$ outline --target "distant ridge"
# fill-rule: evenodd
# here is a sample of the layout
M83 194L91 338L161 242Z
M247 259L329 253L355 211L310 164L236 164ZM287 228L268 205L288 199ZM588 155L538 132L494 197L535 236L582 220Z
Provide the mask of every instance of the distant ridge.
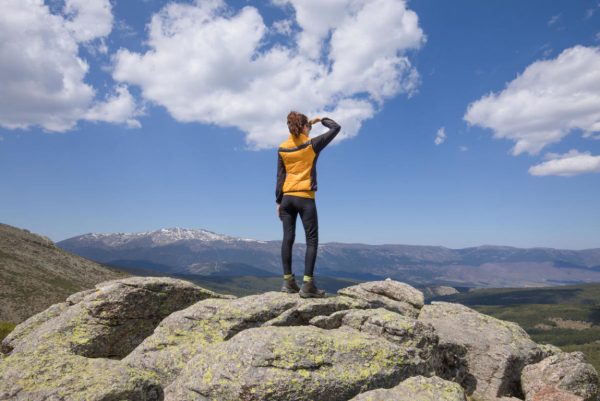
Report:
M319 244L316 274L358 280L376 280L388 277L418 286L436 285L458 287L517 287L550 286L591 282L600 282L600 248L584 250L569 250L540 247L531 248L491 245L453 249L447 247L393 244L376 245L353 243L328 242ZM225 276L266 274L281 275L281 242L238 238L202 229L190 229L175 227L137 233L87 234L60 241L57 245L69 251L98 262L129 269L146 269L173 274L194 274L206 276ZM297 242L294 247L293 266L296 274L302 274L305 245ZM298 229L297 241L303 241L302 230Z

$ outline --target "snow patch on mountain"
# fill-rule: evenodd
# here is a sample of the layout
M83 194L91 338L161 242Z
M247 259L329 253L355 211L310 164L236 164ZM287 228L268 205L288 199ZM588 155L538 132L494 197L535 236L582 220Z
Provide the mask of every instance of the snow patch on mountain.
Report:
M101 241L105 246L116 247L123 246L135 241L146 240L150 241L153 246L161 246L170 244L184 240L193 240L206 242L221 241L229 243L240 242L265 243L265 241L256 240L247 238L241 238L229 236L202 229L191 229L175 227L171 228L163 228L158 230L133 233L110 233L106 234L98 233L89 233L78 237L78 241Z

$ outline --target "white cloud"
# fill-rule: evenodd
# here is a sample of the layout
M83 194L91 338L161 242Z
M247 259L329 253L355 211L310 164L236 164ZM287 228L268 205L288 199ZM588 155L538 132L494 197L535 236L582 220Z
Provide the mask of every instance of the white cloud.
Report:
M0 87L0 126L11 129L24 129L37 124L48 131L64 131L73 128L80 119L93 119L91 110L102 108L102 103L95 103L96 90L84 81L90 66L78 54L81 45L89 45L92 40L98 39L102 51L102 39L110 33L113 22L109 0L66 0L63 14L52 14L42 0L3 0L0 16ZM104 113L103 119L120 120ZM128 118L118 122L128 122Z
M446 128L443 127L439 128L436 134L436 136L434 141L435 145L439 145L443 143L445 141L446 137L445 129Z
M138 53L123 49L116 54L113 78L118 81L139 86L144 98L165 107L174 118L183 122L198 122L239 128L247 134L246 141L253 149L269 148L278 145L287 135L285 117L290 110L296 109L310 115L328 115L338 120L344 129L335 141L356 135L364 120L371 118L385 100L400 93L414 94L420 78L405 54L412 49L417 49L426 41L415 13L407 9L404 0L334 0L317 4L307 0L275 0L276 4L293 13L299 32L291 37L293 45L276 44L264 47L270 29L283 29L275 27L267 28L257 8L247 6L238 11L231 10L222 0L198 1L193 4L171 3L153 16L148 28L148 52Z
M516 142L511 152L515 155L525 152L536 154L547 145L558 142L572 131L577 129L583 131L585 137L592 137L596 132L600 132L600 48L576 46L565 50L554 59L535 62L526 68L524 72L511 82L499 93L490 93L469 105L464 118L470 124L493 129L495 138L506 138Z
M142 114L142 111L138 109L135 100L125 85L122 85L115 88L115 93L107 97L105 101L96 104L87 111L84 118L91 121L100 121L114 123L123 123L132 128L138 128L142 126L134 117Z
M545 157L546 161L529 168L529 174L537 176L546 176L550 175L563 176L571 176L586 173L600 173L600 156L594 156L589 152L580 152L572 148L570 151L564 154L548 153Z
M66 17L65 26L72 34L73 38L78 42L86 42L94 39L108 36L112 29L113 19L110 2L107 0L65 0L64 13Z

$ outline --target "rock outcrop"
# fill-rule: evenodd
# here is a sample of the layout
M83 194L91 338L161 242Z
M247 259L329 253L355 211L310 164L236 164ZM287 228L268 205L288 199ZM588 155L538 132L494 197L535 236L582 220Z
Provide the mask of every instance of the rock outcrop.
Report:
M599 385L597 373L592 365L586 362L583 353L579 352L574 352L570 353L561 353L550 356L538 363L527 366L523 369L521 377L522 387L527 400L532 400L541 398L540 393L546 393L557 392L562 393L567 392L580 397L585 401L596 401L599 394Z
M156 375L130 367L118 360L129 353L146 338L163 319L176 311L209 297L225 297L185 281L168 278L149 278L134 277L99 283L94 290L87 290L69 297L65 303L55 305L21 323L2 343L2 352L7 355L0 364L0 400L122 400L159 400L163 398L163 390Z
M335 297L323 299L303 299L296 295L279 292L269 292L259 295L254 295L232 300L216 299L208 299L172 314L161 322L152 335L147 338L122 361L129 365L157 373L163 385L170 384L185 366L196 354L205 352L210 346L227 340L243 330L263 325L268 326L284 325L291 326L305 324L313 317L322 314L328 314L339 310L360 307L368 307L368 304L346 297Z
M480 313L463 305L445 302L433 302L423 307L419 316L419 321L432 324L442 343L454 346L464 346L467 350L467 358L468 369L471 375L470 379L461 383L467 390L474 400L488 400L506 396L523 396L520 387L520 373L525 365L539 362L545 355L543 350L529 338L528 334L517 324L500 320Z
M536 388L534 397L563 393L590 401L597 390L597 375L578 355L564 354L557 348L537 345L515 324L495 319L458 304L442 303L424 305L423 294L409 285L391 280L364 283L340 290L337 295L319 299L304 299L295 294L273 292L237 298L212 292L182 280L134 277L101 283L94 289L80 292L21 323L2 343L0 358L0 400L90 400L99 401L134 400L147 401L226 400L361 401L393 400L488 401L531 399L529 387ZM556 379L551 373L563 369L578 372L569 379Z

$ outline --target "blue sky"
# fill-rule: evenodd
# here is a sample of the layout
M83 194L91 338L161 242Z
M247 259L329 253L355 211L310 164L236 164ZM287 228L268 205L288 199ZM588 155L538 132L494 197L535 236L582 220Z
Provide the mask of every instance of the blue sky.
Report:
M330 117L342 124L343 132L320 156L318 164L319 189L316 194L321 242L396 243L463 247L487 244L583 249L600 246L600 4L596 1L420 1L377 0L378 9L369 9L359 0L351 7L339 0L318 9L299 0L186 2L82 0L32 2L10 0L0 21L0 35L8 38L0 46L0 174L0 221L60 240L88 232L135 232L175 226L206 229L224 234L266 240L281 239L282 227L275 213L276 144L286 140L285 111L293 108ZM304 242L302 226L298 220L297 242ZM148 25L152 17L161 24L153 32Z

